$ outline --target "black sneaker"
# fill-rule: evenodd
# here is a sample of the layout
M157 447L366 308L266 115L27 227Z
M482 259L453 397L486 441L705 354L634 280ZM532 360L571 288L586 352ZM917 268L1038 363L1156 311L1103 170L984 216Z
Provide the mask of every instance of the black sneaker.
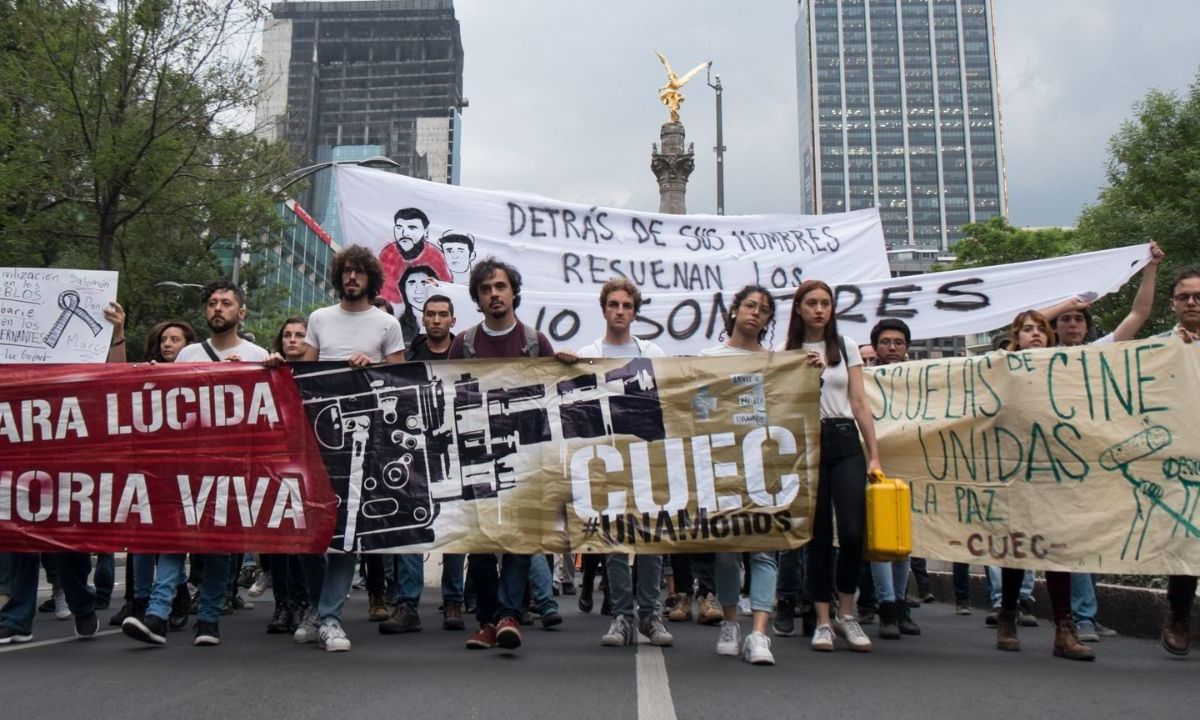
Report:
M562 624L563 620L561 614L556 611L551 611L541 614L541 621L543 628L550 628Z
M257 567L251 566L245 566L241 568L236 584L243 588L250 588L253 584L258 571Z
M379 628L380 634L399 634L417 632L421 631L421 623L419 615L416 609L408 603L399 603L392 610L387 620L380 623Z
M55 605L54 601L53 596L37 606L37 610L39 613L54 612L55 610Z
M122 623L122 632L130 638L149 644L165 645L167 630L167 620L151 614L145 614L144 620L131 616Z
M129 600L124 603L117 613L112 616L108 622L109 626L120 627L125 619L133 615L134 611L134 600Z
M1022 627L1038 627L1039 623L1033 611L1033 600L1021 599L1018 604L1018 625Z
M30 642L33 638L32 633L23 633L6 626L0 626L0 645L13 644L21 644Z
M288 634L294 630L293 611L286 603L276 603L273 615L267 626L266 631L269 634Z
M795 604L793 599L781 597L777 603L776 611L773 626L775 636L788 637L795 635Z
M217 623L200 620L195 624L194 645L199 646L214 646L220 644L220 631Z
M99 621L97 616L94 612L84 616L74 615L74 632L76 637L86 639L90 639L94 637L98 631L99 627Z
M98 595L94 602L94 610L109 610L111 602L111 598L103 598Z

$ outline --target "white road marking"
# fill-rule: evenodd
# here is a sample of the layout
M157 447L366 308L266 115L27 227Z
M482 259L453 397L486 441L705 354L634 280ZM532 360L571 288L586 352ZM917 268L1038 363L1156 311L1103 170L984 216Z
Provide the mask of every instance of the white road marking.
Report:
M26 643L17 644L11 643L0 647L0 653L4 653L53 645L83 640L72 635L72 636L40 641L34 641ZM91 637L97 638L109 635L120 633L120 629L99 631Z
M667 670L661 648L653 645L635 629L638 640L636 651L636 663L638 720L677 720L669 685Z

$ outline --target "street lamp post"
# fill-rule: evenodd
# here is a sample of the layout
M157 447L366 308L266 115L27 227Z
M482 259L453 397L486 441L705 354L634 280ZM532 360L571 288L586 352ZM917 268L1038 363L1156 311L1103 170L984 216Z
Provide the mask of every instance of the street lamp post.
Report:
M706 84L715 90L716 96L716 145L714 149L716 153L717 210L717 215L724 215L724 154L725 148L723 141L722 94L723 90L719 74L711 75L711 61L706 74Z
M383 166L402 168L400 164L391 159L384 156L373 156L360 160L326 161L292 171L263 187L262 191L270 193L272 197L279 196L284 190L307 177L320 171L338 165ZM243 252L245 248L239 231L236 235L231 273L231 280L233 284L238 285Z
M168 280L166 281L162 281L155 283L155 287L164 287L176 289L193 288L202 290L206 286L195 283L184 283Z

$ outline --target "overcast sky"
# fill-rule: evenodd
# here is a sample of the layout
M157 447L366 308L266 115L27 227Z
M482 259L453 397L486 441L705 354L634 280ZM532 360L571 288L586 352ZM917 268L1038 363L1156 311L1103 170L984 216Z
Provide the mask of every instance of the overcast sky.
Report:
M678 74L710 58L724 85L724 125L726 152L726 211L731 214L798 211L799 194L794 0L607 0L603 2L563 2L559 0L455 0L466 60L462 184L477 188L528 191L564 200L657 211L657 191L648 156L668 113L656 96L666 76L653 51L663 50ZM1132 107L1151 88L1183 92L1200 67L1200 3L1193 0L996 0L995 24L1011 222L1025 226L1071 225L1103 184L1108 140L1133 113ZM715 212L715 100L701 73L684 88L683 121L696 150L696 168L687 191L689 212Z

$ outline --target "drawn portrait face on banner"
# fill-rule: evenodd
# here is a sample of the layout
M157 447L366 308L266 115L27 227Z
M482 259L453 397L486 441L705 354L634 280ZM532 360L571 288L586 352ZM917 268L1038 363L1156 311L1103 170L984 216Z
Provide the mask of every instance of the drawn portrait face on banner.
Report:
M471 268L476 255L474 238L469 235L450 232L440 237L439 244L444 254L447 265L452 274L454 282L465 284L468 280Z
M411 313L416 317L421 315L427 297L432 294L434 286L427 283L428 280L437 280L436 273L429 267L418 265L407 269L401 277L399 284L399 289L407 309L411 309Z
M393 229L393 238L402 255L407 258L415 257L424 249L424 243L428 236L429 218L424 212L417 208L410 208L398 210L394 216Z

